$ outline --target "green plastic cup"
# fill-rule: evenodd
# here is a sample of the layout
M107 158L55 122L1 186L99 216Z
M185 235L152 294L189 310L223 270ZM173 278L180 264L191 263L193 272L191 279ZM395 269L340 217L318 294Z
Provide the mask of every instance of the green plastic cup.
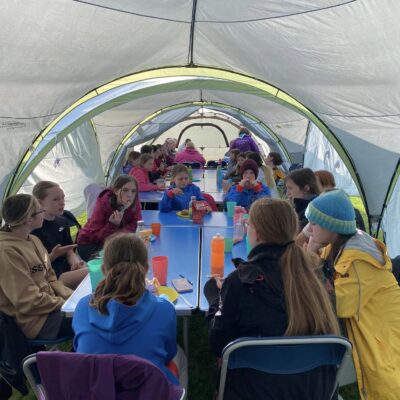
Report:
M89 273L92 289L94 292L99 282L103 279L103 275L102 268L103 260L101 259L93 259L89 261L88 260L87 266L88 264Z
M233 217L234 215L234 209L237 204L235 204L237 203L233 201L229 201L226 203L227 207L227 213L228 217Z
M225 243L224 250L225 253L229 253L232 252L233 244L233 238L227 237L223 239Z

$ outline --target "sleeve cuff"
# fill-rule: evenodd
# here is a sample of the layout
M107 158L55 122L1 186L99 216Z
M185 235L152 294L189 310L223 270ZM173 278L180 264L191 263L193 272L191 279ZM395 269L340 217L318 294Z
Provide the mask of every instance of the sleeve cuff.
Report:
M172 190L168 190L167 192L167 196L172 199L174 196L174 192Z
M244 190L243 185L242 187L239 183L236 187L236 191L239 192L243 192L243 188Z
M255 192L260 192L262 188L262 184L259 182L257 182L257 184L254 189Z

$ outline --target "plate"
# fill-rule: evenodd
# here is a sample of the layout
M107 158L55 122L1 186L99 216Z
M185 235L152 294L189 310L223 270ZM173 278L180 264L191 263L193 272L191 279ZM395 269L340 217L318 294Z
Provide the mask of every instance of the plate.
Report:
M158 290L160 295L162 294L168 297L168 298L172 303L176 301L177 300L179 295L178 294L173 288L164 286L160 286Z
M182 218L186 218L189 219L189 214L185 215L183 214L182 213L183 210L179 211L175 214L178 216Z

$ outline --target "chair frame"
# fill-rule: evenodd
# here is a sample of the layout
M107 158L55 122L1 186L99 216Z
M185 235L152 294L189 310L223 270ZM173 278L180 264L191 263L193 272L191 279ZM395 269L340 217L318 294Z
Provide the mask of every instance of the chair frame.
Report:
M318 344L338 344L344 347L344 352L337 369L335 383L330 398L331 399L339 385L339 381L344 367L351 357L352 347L351 343L346 338L338 336L322 335L323 336L295 337L271 337L267 338L263 337L259 338L251 337L240 338L226 345L222 353L221 367L218 400L223 400L230 356L239 349L256 346L282 346L305 345L303 346ZM320 366L329 364L320 363ZM247 368L253 368L250 364ZM308 371L305 368L303 372Z
M24 359L22 367L25 375L35 395L38 400L46 400L47 397L44 386L36 382L36 381L31 369L33 365L37 364L37 360L36 353L35 353L28 356ZM182 394L179 400L183 400L186 399L186 390L182 387Z

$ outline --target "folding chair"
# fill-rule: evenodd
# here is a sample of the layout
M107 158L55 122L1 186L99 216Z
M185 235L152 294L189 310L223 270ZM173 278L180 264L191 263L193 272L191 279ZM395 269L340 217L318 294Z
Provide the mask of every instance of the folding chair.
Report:
M335 382L332 392L329 399L331 399L338 388L340 376L347 361L350 359L352 347L350 342L345 338L336 336L325 336L291 337L282 337L256 338L252 337L240 338L228 344L223 350L218 400L223 400L228 370L243 368L248 368L271 374L281 374L285 375L302 373L321 366L337 366Z
M105 399L114 398L117 390L124 390L124 395L139 399L153 398L162 391L164 400L185 400L185 390L179 386L171 384L162 371L150 362L142 358L131 355L117 355L107 354L103 355L59 352L40 352L26 357L23 363L23 371L36 396L40 400L63 400L67 398L88 398Z

